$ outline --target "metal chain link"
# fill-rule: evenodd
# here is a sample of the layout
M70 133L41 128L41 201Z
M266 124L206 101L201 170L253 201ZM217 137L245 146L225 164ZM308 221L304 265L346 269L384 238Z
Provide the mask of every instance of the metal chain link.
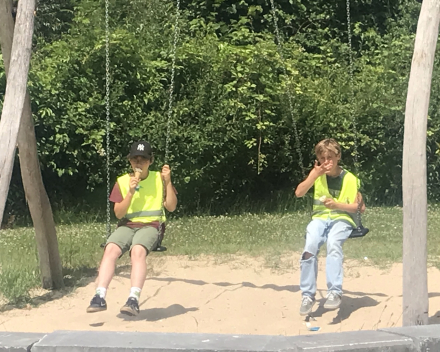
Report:
M177 45L179 30L180 4L180 0L177 0L176 9L176 14L174 30L174 34L172 52L172 66L171 79L169 91L169 104L168 111L167 130L166 134L165 157L165 163L169 162L168 161L168 157L170 138L171 121L173 102L174 85L175 73L175 69L176 55Z
M303 164L303 159L300 147L300 140L295 119L293 113L293 101L292 94L290 89L290 85L288 82L287 87L287 94L289 103L289 107L294 129L294 131L296 142L296 150L298 154L300 166L303 178L307 177L306 176L305 171ZM283 71L286 78L288 78L285 62L284 56L282 50L282 44L278 26L278 20L275 7L274 0L270 0L273 15L273 19L275 27L276 35L278 43L277 44L278 51L282 61Z
M359 170L358 157L357 125L354 110L354 75L352 45L351 23L350 4L350 0L346 0L347 20L348 37L349 51L349 68L350 78L349 82L350 86L350 91L349 114L352 122L354 137L354 148L353 152L354 160L355 171L357 176Z
M349 51L349 65L350 81L349 79L350 87L350 93L349 112L352 123L353 128L354 140L353 150L354 160L355 174L357 178L359 171L358 154L358 143L357 139L358 135L357 128L357 124L355 116L354 105L354 76L352 44L351 20L350 5L350 0L346 0L347 20L348 37ZM357 212L358 224L358 228L362 227L361 214L361 203L357 199L358 203Z
M110 211L110 202L109 198L110 194L110 77L109 42L109 0L105 0L105 5L105 68L106 72L105 83L106 95L105 93L106 116L106 162L107 202L107 207L106 211L107 219L107 238L111 234Z
M172 61L171 78L169 92L169 101L167 123L166 139L165 152L165 156L164 163L167 164L168 160L169 146L171 137L170 137L173 102L174 83L175 77L175 70L176 54L178 38L179 30L180 4L180 0L177 0L176 7L176 15L174 29L174 33L172 51ZM159 237L163 227L165 210L164 207L166 189L163 181L163 200L161 206L162 210L162 214L161 219L159 223ZM160 246L161 242L160 240L158 246Z

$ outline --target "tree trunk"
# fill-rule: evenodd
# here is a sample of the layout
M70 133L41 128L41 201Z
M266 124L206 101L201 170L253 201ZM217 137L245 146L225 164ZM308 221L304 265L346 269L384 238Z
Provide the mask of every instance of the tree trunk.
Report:
M430 96L432 73L440 19L440 2L436 0L424 0L422 6L418 23L406 102L402 176L403 198L403 326L428 324L428 310L429 304L427 282L427 176L426 153L427 118Z
M18 137L19 156L20 160L22 177L27 201L29 206L35 229L36 240L39 257L40 268L42 284L43 288L61 288L64 286L62 273L62 267L58 249L58 244L52 212L49 200L43 184L38 158L36 138L34 128L31 110L30 99L28 92L26 91ZM12 0L0 0L0 43L2 51L6 75L9 76L10 60L12 47L14 27L14 22L12 16Z

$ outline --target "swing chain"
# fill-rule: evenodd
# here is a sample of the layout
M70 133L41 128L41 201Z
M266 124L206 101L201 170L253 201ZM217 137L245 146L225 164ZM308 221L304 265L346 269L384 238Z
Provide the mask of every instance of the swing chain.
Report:
M354 152L353 150L355 171L358 175L359 167L358 160L357 126L355 117L354 104L354 66L353 61L352 42L351 23L350 4L350 0L346 0L347 18L348 39L349 49L349 70L350 78L349 82L350 86L350 100L349 107L350 105L349 114L352 121L354 140Z
M348 37L349 53L349 64L350 82L349 80L350 88L350 93L349 112L352 122L354 138L354 148L353 152L354 158L354 164L356 177L358 177L359 170L358 155L358 143L357 138L358 134L356 121L354 107L354 70L353 59L352 42L351 21L350 4L350 0L346 0L347 20ZM358 222L357 227L359 231L363 226L361 220L361 208L362 204L359 199L357 199L358 202L357 213Z
M165 165L168 161L168 156L170 140L171 120L172 115L173 97L174 88L175 80L175 70L176 54L178 38L179 30L180 3L180 0L177 0L176 9L176 16L175 20L173 41L172 52L172 61L171 78L169 92L169 101L167 123L166 141L165 150ZM164 221L163 222L165 212L164 205L166 194L166 190L164 182L162 182L163 187L162 202L161 206L162 212L161 219L159 222L159 236L161 236L162 231L163 227ZM161 250L161 239L160 238L157 249Z
M105 83L105 88L106 122L106 161L107 203L106 215L107 217L107 237L111 235L110 210L110 202L109 198L110 194L110 70L109 47L109 0L105 0L105 68L106 72Z
M287 76L287 71L284 56L282 50L282 42L278 26L278 21L275 7L274 0L270 0L271 4L271 7L273 15L273 19L275 28L275 32L277 39L277 46L280 57L281 57L283 72L287 80L288 80L287 85L287 93L289 105L290 112L293 124L294 131L296 142L296 150L298 154L300 166L303 178L307 177L306 176L305 171L303 164L303 159L300 146L300 140L296 123L293 111L292 93L290 87L290 80L288 74Z
M171 118L172 114L173 96L174 89L175 69L176 55L179 27L180 5L180 0L177 0L176 9L176 14L174 30L174 34L172 52L172 66L171 79L169 91L169 103L168 112L167 129L166 136L165 157L165 163L169 162L168 161L168 155L170 140Z

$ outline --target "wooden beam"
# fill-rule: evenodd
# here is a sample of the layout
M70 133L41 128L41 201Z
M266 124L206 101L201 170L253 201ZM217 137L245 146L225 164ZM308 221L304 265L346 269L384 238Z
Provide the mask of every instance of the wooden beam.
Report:
M30 97L27 90L26 93L20 127L18 137L18 144L22 178L26 196L34 226L37 248L39 257L39 261L41 280L43 288L60 288L64 287L61 260L59 254L56 230L51 207L43 182L38 158L37 145L31 109ZM7 78L9 74L10 62L14 30L14 26L12 6L12 0L0 0L0 44Z
M9 73L0 123L0 224L3 216L12 173L18 135L26 92L27 82L31 55L33 31L34 27L34 18L35 0L20 0L18 4L17 23L12 48Z
M403 197L403 326L428 324L429 304L427 282L427 170L426 151L427 119L430 97L432 73L439 28L440 16L440 0L424 0L422 5L418 23L408 88L405 116L402 177Z

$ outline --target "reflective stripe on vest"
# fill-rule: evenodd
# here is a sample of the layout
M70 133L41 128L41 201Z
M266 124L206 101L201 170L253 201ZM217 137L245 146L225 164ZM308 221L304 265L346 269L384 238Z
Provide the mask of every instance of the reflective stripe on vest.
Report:
M131 213L126 215L125 217L129 219L131 219L137 217L143 217L156 216L160 216L162 215L162 211L160 210L154 210L150 211L143 211Z
M337 219L346 220L354 226L356 226L356 223L353 218L357 213L352 214L341 210L331 210L324 206L324 203L319 200L322 196L325 196L331 198L328 188L326 175L324 174L316 179L314 186L314 194L312 218L331 219ZM338 198L334 200L340 203L344 203L349 204L354 203L358 192L359 185L359 181L352 173L345 171L346 172L343 178L341 191Z
M133 222L138 222L147 223L155 221L160 221L165 222L166 218L163 209L163 184L160 172L150 171L148 177L140 182L139 183L139 188L132 197L130 205L125 216L128 219ZM129 191L130 174L126 174L118 178L117 182L119 186L123 198L125 198Z

